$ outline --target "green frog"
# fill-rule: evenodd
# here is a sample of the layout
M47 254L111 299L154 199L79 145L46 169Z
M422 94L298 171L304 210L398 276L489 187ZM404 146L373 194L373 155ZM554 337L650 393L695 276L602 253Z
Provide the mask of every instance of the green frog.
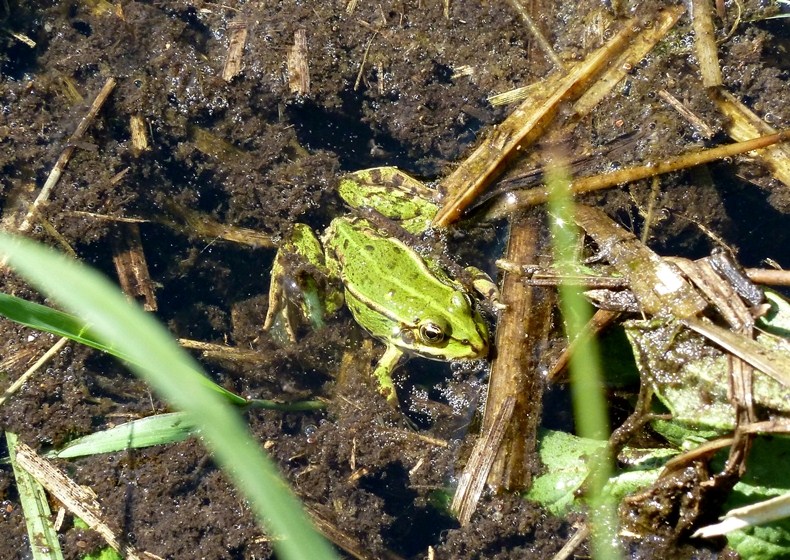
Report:
M391 375L405 353L440 360L466 360L486 358L489 348L488 328L477 307L478 293L492 298L497 288L486 275L474 268L449 270L454 268L434 257L422 255L410 246L390 227L381 227L383 220L415 236L427 230L438 210L435 191L394 167L382 167L355 172L341 180L338 190L341 197L360 213L335 218L319 240L307 225L296 223L290 238L281 247L274 262L264 331L279 323L291 340L295 339L295 325L306 318L316 328L323 326L323 317L336 311L345 303L358 324L387 346L373 372L382 393L393 405L398 403ZM288 272L299 261L308 272L297 277Z

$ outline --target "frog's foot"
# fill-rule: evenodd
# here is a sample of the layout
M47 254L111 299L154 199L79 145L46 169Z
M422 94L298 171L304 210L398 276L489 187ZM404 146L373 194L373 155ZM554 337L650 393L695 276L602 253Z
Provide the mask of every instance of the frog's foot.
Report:
M472 285L475 291L486 301L492 305L494 309L499 310L503 309L505 305L501 303L500 292L497 285L488 274L475 267L470 266L465 269L471 277Z
M284 273L281 263L282 258L279 252L272 270L272 278L269 293L269 304L263 326L264 331L273 333L276 339L282 343L296 341L296 327L307 320L315 330L324 327L323 314L318 289L312 279L304 278L301 282L295 278Z
M390 219L398 222L402 228L415 235L420 234L431 227L433 218L438 212L438 191L427 187L421 182L395 167L378 167L349 173L341 180L338 190L341 197L353 208L367 207Z
M305 224L295 224L291 236L278 251L272 268L269 292L269 305L263 327L264 331L282 332L291 341L296 341L296 327L302 323L307 322L315 329L323 328L325 314L335 312L342 304L342 293L335 290L322 290L316 280L304 267L306 265L325 275L324 253L319 241L310 229Z
M296 340L296 336L294 328L294 320L288 303L285 298L282 283L275 278L273 269L271 283L269 291L269 304L263 326L263 330L267 332L271 331L278 332L284 331L288 339L292 342Z
M379 360L373 372L373 377L377 380L380 392L386 399L389 403L397 408L399 404L396 389L392 379L392 375L403 355L402 351L390 343L386 348L385 352Z

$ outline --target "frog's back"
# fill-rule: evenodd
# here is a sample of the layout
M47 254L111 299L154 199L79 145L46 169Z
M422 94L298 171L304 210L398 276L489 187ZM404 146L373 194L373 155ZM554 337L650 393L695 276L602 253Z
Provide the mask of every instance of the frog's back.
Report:
M429 269L422 257L399 240L384 236L369 227L350 220L338 219L332 225L334 232L327 244L340 265L340 274L344 285L349 287L362 298L383 303L397 301L408 305L409 301L421 301L427 297L442 300L442 296L449 297L457 289L452 281L445 275ZM443 311L446 307L445 302L437 301L437 306Z

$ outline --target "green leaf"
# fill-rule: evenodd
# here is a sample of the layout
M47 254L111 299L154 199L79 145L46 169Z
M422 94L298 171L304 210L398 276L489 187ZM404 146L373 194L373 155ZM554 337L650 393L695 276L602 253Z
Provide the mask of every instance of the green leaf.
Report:
M585 439L563 432L551 431L544 433L540 440L539 454L544 467L544 474L535 479L531 488L527 494L527 498L540 503L555 515L562 515L571 509L576 499L574 493L589 474L588 457L604 449L606 441Z
M757 437L752 444L746 473L735 486L724 506L725 511L755 503L787 493L790 489L790 480L787 475L786 465L790 463L790 439L778 436ZM726 535L730 546L738 552L744 560L766 560L780 558L790 558L790 519L783 519L766 524L735 531Z
M735 424L735 412L728 394L729 365L728 356L704 337L676 323L655 319L649 321L633 320L625 322L625 330L631 344L644 380L650 384L660 402L671 412L673 421L699 431L701 437L713 431L724 432L732 430ZM759 371L755 371L752 389L755 405L783 416L790 414L790 403L787 398L787 388L781 383ZM759 333L755 341L764 352L790 358L790 351L785 341L773 335Z
M123 560L123 557L109 546L103 548L96 553L88 554L81 557L80 560ZM74 523L75 527L86 529L90 527L81 519L75 516Z
M582 506L581 498L575 493L589 475L591 460L607 446L605 441L583 438L563 432L547 431L541 434L539 445L539 454L544 467L544 473L535 479L526 497L541 504L555 515L561 516ZM602 490L603 496L614 501L618 501L628 494L644 489L656 481L666 461L678 452L672 449L641 449L625 447L619 456L628 461L629 466L627 470L609 478Z
M761 329L774 335L782 337L786 339L790 339L790 303L779 294L767 288L764 292L767 300L770 307L766 315L757 320L757 326Z

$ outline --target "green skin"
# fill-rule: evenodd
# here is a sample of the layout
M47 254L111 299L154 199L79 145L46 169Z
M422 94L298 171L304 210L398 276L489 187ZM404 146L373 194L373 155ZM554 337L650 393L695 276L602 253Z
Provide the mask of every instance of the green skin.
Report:
M343 285L342 297L336 292L328 289L321 294L316 282L309 277L299 285L300 300L296 305L301 316L310 320L315 328L323 325L322 315L339 309L343 299L357 322L373 336L386 344L386 350L373 372L381 391L390 402L397 403L397 396L391 375L405 352L439 360L459 360L485 358L489 345L487 328L468 290L459 282L451 278L436 262L424 258L402 242L377 229L364 219L343 216L334 219L323 236L323 247L307 226L297 224L291 239L280 249L273 268L265 330L280 320L290 339L294 338L294 305L288 305L284 297L286 281L286 252L295 253ZM433 197L433 191L395 168L377 168L354 173L340 183L339 193L353 207L368 206L387 217L399 221L402 227L412 233L419 233L429 226L438 207L426 197Z

